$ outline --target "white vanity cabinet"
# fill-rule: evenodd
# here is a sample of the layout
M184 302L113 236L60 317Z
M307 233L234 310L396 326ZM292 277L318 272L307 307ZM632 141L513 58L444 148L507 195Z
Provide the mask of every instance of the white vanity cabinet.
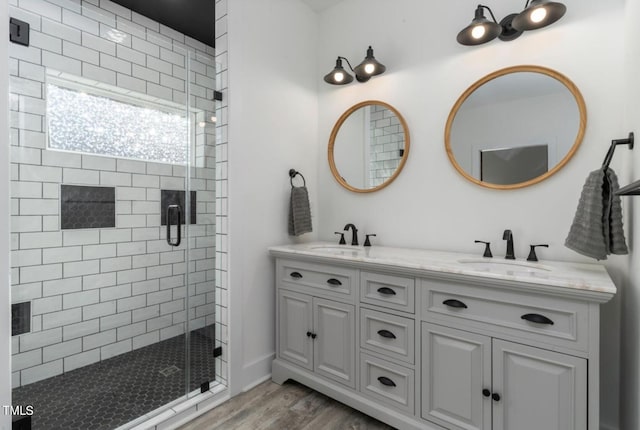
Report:
M355 313L352 305L296 293L284 289L279 292L279 328L280 340L279 355L283 358L326 377L351 387L355 387Z
M422 417L431 420L451 429L513 429L578 430L587 428L587 359L580 358L441 326L422 323L422 389Z
M516 272L503 269L511 263L499 261L493 273L483 261L483 271L459 264L474 259L460 254L378 247L340 253L337 246L328 247L334 254L317 251L319 244L274 247L269 250L275 256L277 306L276 357L273 362L272 379L280 384L291 378L399 429L502 430L599 430L599 306L615 295L615 289L603 266L566 263L550 263L529 268L521 261Z
M355 271L298 262L284 262L278 271L282 281L278 293L278 326L279 342L278 355L282 358L332 380L355 389L356 350L355 309L352 304L324 298L333 294L342 295L348 299L352 296L351 287L356 277ZM308 295L295 290L309 291Z
M588 358L597 363L598 330L590 330L589 317L597 318L598 306L590 307L588 302L524 290L519 291L480 282L466 283L424 278L422 284L422 319L436 324L422 322L422 416L453 429L516 429L580 430L588 428L587 387Z

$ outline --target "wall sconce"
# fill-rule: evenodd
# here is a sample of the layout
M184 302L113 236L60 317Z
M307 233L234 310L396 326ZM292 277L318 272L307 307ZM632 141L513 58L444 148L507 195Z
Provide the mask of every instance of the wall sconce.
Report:
M353 81L353 77L345 70L342 64L342 60L346 61L349 67L354 73L357 81L363 83L368 81L373 76L379 75L385 72L386 67L375 59L372 47L369 45L365 59L353 69L347 58L338 56L335 67L331 72L324 76L324 81L333 85L344 85Z
M526 0L525 9L521 12L508 15L498 23L493 13L489 7L484 5L478 5L475 12L475 17L470 24L457 34L457 42L463 45L478 45L491 41L497 37L503 41L510 41L516 39L525 31L533 30L545 27L559 20L566 13L566 6L562 3L545 0ZM484 9L488 10L493 20L488 20L484 14Z

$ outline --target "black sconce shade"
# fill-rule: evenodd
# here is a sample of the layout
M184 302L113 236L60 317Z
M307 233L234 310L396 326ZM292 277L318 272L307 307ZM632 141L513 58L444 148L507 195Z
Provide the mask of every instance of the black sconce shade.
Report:
M471 23L457 34L457 40L460 44L469 46L482 44L490 41L499 36L502 32L502 27L496 22L492 12L487 6L479 5L478 6L475 11L475 16ZM494 21L492 22L485 17L483 10L485 8L489 11Z
M369 80L373 76L379 75L385 72L386 68L383 64L379 63L375 58L373 54L373 50L370 45L367 50L367 53L365 58L359 65L354 68L354 72L356 75L356 79L360 82L365 82Z
M512 23L513 27L521 31L527 31L542 28L551 24L559 20L566 13L566 6L561 3L543 0L533 0L525 9L513 19Z
M330 84L335 85L344 85L349 83L353 81L353 77L343 68L342 63L342 57L338 57L336 61L336 65L334 69L328 74L324 76L324 81Z

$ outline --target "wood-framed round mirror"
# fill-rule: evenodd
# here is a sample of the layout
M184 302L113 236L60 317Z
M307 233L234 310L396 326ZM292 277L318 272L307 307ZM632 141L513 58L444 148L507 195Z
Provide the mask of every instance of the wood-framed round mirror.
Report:
M572 157L582 142L586 125L586 107L582 95L573 82L559 72L545 67L530 65L522 65L502 69L487 75L473 84L458 98L449 115L445 130L445 148L451 163L465 178L481 186L497 189L515 189L535 184L551 176L563 167Z
M368 100L354 105L341 115L332 130L328 146L328 159L331 172L339 184L350 191L361 193L367 193L379 190L389 185L400 173L406 162L409 153L410 139L408 127L404 118L394 107L382 101Z

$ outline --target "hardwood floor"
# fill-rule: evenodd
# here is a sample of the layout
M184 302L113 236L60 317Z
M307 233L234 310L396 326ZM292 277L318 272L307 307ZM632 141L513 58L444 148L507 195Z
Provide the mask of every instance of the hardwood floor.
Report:
M249 391L237 396L220 406L180 428L180 430L319 430L351 429L356 430L389 430L393 428L300 384L290 381L281 386L268 380Z

